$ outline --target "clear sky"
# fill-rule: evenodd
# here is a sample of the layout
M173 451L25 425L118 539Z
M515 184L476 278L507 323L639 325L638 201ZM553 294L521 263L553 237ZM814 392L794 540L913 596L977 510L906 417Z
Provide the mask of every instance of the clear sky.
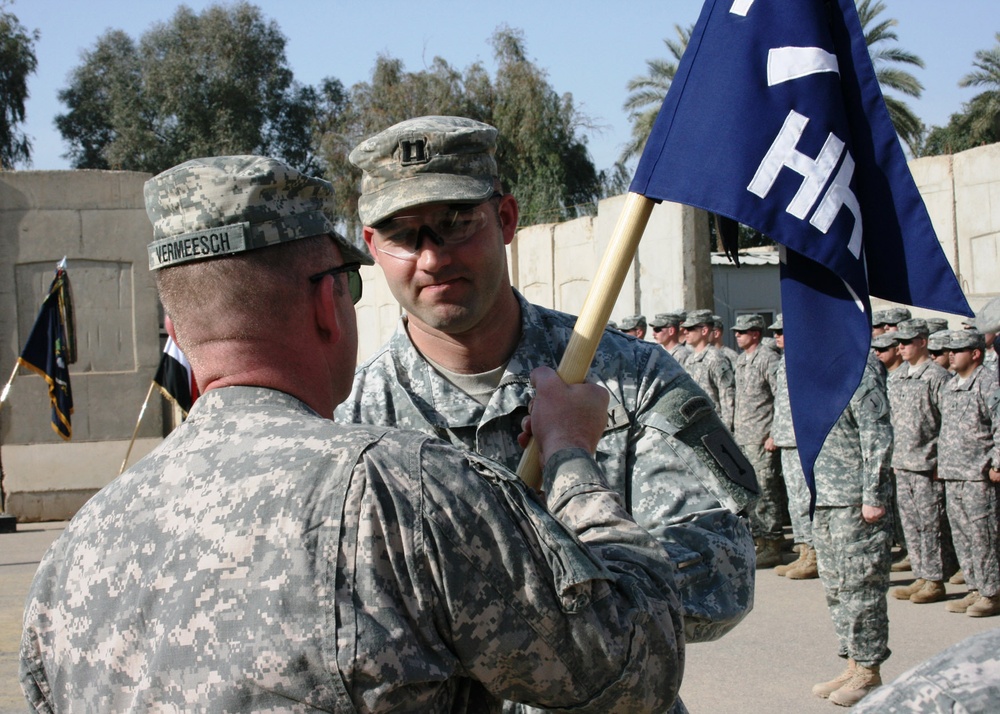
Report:
M589 134L589 145L597 169L610 168L630 136L629 122L622 108L628 79L646 72L646 59L668 56L662 39L674 36L674 24L693 25L703 4L701 0L603 0L505 0L481 5L457 0L257 0L266 18L276 21L288 41L285 54L298 82L315 85L325 76L337 77L347 86L367 80L379 53L402 59L407 70L421 70L438 55L460 71L478 60L493 74L495 68L489 39L497 27L505 24L524 32L528 56L548 73L551 84L559 94L570 92L578 107L603 129ZM54 117L67 109L56 99L84 50L92 49L98 37L109 29L121 29L137 40L154 22L167 21L181 3L197 11L216 3L206 0L173 1L131 0L16 0L8 7L27 29L42 32L36 47L38 70L30 77L25 130L33 142L33 169L68 169L67 148L54 126ZM923 58L926 68L913 71L926 88L920 100L906 99L927 125L942 125L980 90L958 88L957 81L971 70L975 50L992 48L1000 25L999 0L884 0L888 10L882 16L898 19L899 45Z

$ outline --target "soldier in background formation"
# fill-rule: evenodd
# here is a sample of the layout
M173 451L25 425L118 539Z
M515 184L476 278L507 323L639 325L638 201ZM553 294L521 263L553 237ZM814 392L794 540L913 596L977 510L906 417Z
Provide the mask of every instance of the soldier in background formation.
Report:
M736 363L739 353L735 350L724 343L724 326L721 316L713 314L712 317L713 323L713 327L711 335L712 339L711 343L718 349L723 356L727 358L733 371L735 372Z
M937 479L937 444L941 423L941 393L950 376L949 372L930 360L927 347L928 335L927 323L921 318L902 321L894 334L904 363L891 377L896 388L889 390L894 436L894 446L892 464L895 476L896 498L911 567L916 580L910 585L897 587L890 592L895 598L921 604L937 602L945 598L945 554L942 530L944 515L944 483Z
M422 117L399 123L362 142L348 157L363 173L359 212L366 244L404 311L394 335L357 370L351 395L337 410L337 421L407 427L444 438L514 469L524 453L517 436L533 396L529 373L538 365L557 366L572 335L576 317L529 303L510 284L505 247L514 239L518 221L518 200L503 191L496 162L497 130L487 124L460 117ZM744 512L751 505L756 488L751 469L696 382L658 345L605 330L587 378L611 394L606 426L597 448L597 459L608 481L640 524L650 528L670 556L684 611L685 636L688 641L716 639L737 625L752 606L755 571L752 539Z
M793 539L799 554L797 559L791 563L775 567L775 574L794 580L814 579L818 577L818 568L812 533L812 520L810 514L811 495L806 482L797 448L790 407L785 358L783 353L776 369L776 383L774 403L774 414L769 438L765 443L765 448L778 452L782 477L785 486ZM778 347L784 351L783 319L780 312L775 322L769 326Z
M782 563L783 530L787 498L775 450L766 448L766 443L771 436L775 397L778 387L776 374L780 360L777 352L760 344L765 326L763 318L760 314L743 314L738 317L733 328L737 342L742 351L737 358L735 373L734 435L738 444L755 469L761 492L750 520L757 550L757 568L769 568Z
M625 317L620 322L618 328L620 331L633 336L640 340L644 340L647 328L647 322L644 315L638 314Z
M31 708L42 712L179 711L252 712L300 711L493 711L503 698L594 711L665 711L674 700L683 668L683 619L669 560L662 546L631 519L592 456L606 422L607 394L597 385L566 385L545 367L531 373L537 392L533 417L524 424L540 440L549 510L516 477L498 465L423 434L333 422L333 408L349 394L358 347L354 304L361 298L360 264L372 262L365 249L340 236L325 215L333 202L332 186L272 159L239 156L192 160L148 180L143 191L154 235L149 251L225 232L230 240L226 254L176 252L157 266L156 282L170 333L195 366L201 394L188 419L154 450L87 502L42 559L26 603L19 675Z
M851 706L881 683L880 666L889 656L886 592L890 576L891 517L889 513L891 486L889 467L892 451L892 429L884 380L870 365L866 365L862 379L851 400L825 440L815 463L816 510L813 525L813 537L819 572L839 644L839 656L847 659L847 668L835 679L814 685L813 694L843 706Z
M947 513L957 554L969 591L965 597L945 605L948 611L976 617L991 616L1000 613L1000 564L998 560L998 483L1000 479L1000 444L998 440L997 389L991 373L982 366L985 341L983 334L975 330L951 331L947 349L955 376L946 384L941 401L941 427L938 443L938 475L945 485Z
M686 318L686 311L674 311L666 313L658 313L649 323L653 331L654 340L664 348L683 367L686 363L693 351L683 340L683 336L680 326Z
M949 332L946 328L929 334L927 346L930 359L950 373L950 363L947 350L947 345L950 337Z
M731 432L733 428L733 423L735 400L735 376L729 361L711 343L714 326L714 318L710 310L695 310L688 313L687 317L681 325L688 345L693 350L684 367L691 376L711 398L716 410L723 422Z

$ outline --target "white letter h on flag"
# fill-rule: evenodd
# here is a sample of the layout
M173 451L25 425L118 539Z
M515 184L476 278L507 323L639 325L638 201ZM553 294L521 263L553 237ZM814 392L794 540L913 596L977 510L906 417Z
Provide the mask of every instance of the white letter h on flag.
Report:
M841 157L845 143L833 134L829 134L817 158L813 159L795 148L809 120L795 111L791 110L747 189L761 198L766 198L773 186L781 169L787 166L804 178L786 211L799 219L805 219L815 205ZM810 223L824 234L828 231L841 208L846 206L854 216L855 221L848 247L855 259L860 257L862 237L862 223L859 203L849 187L855 164L848 151L841 167L814 214Z

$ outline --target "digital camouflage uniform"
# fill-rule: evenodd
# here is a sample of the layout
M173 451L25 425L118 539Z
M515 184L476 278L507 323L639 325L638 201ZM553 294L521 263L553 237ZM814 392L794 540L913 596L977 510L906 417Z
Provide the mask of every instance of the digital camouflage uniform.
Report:
M994 628L969 637L905 672L890 684L876 689L852 710L857 714L907 714L984 713L996 711L1000 700L1000 628Z
M760 494L753 513L752 525L755 537L781 538L785 517L787 497L776 453L767 451L763 445L771 432L777 388L777 369L781 359L776 350L759 344L755 351L741 353L736 362L735 384L734 436L738 444L754 467L760 489Z
M676 694L683 667L683 633L675 587L661 547L630 519L589 455L570 448L551 456L544 473L550 511L513 476L490 461L414 432L334 424L288 394L256 386L213 389L196 401L189 418L156 449L88 502L43 558L25 610L21 678L28 699L37 711L365 712L369 711L496 712L500 697L602 713L665 709ZM674 673L659 682L645 675L649 665Z
M729 361L715 346L708 345L700 352L694 351L685 363L684 367L697 384L709 395L723 423L732 432L735 401L735 376Z
M946 385L942 395L941 428L938 444L938 474L945 483L948 519L951 525L953 541L969 590L978 590L984 598L1000 595L1000 564L998 558L998 485L988 479L988 468L1000 466L997 438L998 425L993 420L993 399L996 392L990 371L979 365L966 381L954 376Z
M675 576L682 596L688 641L715 640L736 625L753 606L754 550L746 518L733 513L750 506L749 491L725 474L731 473L754 489L752 469L720 425L701 390L659 346L607 330L604 334L586 380L606 387L610 393L608 427L597 448L597 457L613 489L622 494L636 521L665 544L678 570ZM518 294L521 311L522 336L492 397L485 407L446 380L417 352L406 333L405 316L390 341L357 370L352 396L336 410L338 421L396 426L428 432L497 460L514 470L523 452L515 439L532 395L529 372L539 365L556 366L572 333L575 317L531 304Z
M781 356L776 372L776 382L774 408L774 416L771 428L771 438L779 449L782 475L786 490L794 542L812 545L812 520L810 516L810 507L811 495L805 478L797 448L790 408L785 358Z
M813 535L819 571L839 644L839 654L867 667L879 666L889 656L886 593L889 582L891 525L889 467L893 445L888 400L884 384L874 370L866 366L862 379L852 398L825 440L814 466L816 501ZM866 523L861 516L862 504L886 509L886 515L872 524Z
M897 504L914 577L932 581L941 581L945 578L942 521L944 514L944 483L936 478L937 462L937 442L941 424L940 402L942 391L951 374L929 359L916 366L905 363L892 373L893 389L889 390L894 438L892 464L895 477Z
M686 366L687 361L694 352L692 348L683 343L679 343L667 351L682 367Z

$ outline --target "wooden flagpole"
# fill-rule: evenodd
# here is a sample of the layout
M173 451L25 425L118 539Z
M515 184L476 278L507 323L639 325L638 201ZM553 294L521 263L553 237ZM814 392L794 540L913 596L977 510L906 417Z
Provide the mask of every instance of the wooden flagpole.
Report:
M575 384L584 381L626 276L632 263L655 201L640 194L630 192L596 274L592 281L569 342L556 371L565 382ZM540 457L536 441L532 439L525 450L516 472L528 485L537 490L541 487L541 472Z
M119 471L119 476L123 473L135 441L140 424L156 383L155 381L151 381L150 386L140 411L126 454Z

